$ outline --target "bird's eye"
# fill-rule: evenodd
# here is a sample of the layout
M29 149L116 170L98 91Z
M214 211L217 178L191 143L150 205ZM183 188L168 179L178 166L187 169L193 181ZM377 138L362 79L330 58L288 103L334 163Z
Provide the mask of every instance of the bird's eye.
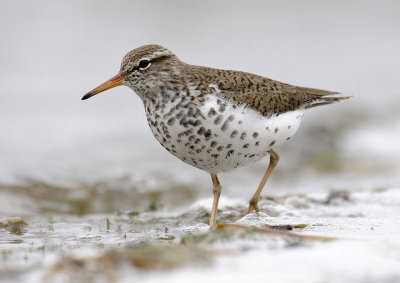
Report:
M144 70L148 68L151 64L149 60L147 59L143 59L139 61L139 68L142 70Z

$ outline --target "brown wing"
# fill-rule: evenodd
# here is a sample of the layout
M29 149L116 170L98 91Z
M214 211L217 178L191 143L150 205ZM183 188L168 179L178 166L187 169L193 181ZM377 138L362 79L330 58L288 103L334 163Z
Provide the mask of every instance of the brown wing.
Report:
M228 99L232 99L236 102L245 104L258 111L265 116L282 113L299 109L309 108L322 105L328 104L349 98L333 96L339 93L330 91L311 88L299 87L276 81L267 78L252 74L243 72L228 70L221 70L202 67L198 67L197 71L203 74L202 78L205 78L204 84L212 83L218 85L221 91L220 95Z

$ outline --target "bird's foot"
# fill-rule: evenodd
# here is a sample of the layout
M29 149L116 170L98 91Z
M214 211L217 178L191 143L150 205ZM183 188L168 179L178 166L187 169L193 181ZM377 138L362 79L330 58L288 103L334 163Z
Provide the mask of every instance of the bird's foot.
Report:
M215 223L210 223L209 227L209 231L213 231L216 230L217 226L217 224Z
M258 204L259 198L252 198L249 202L249 206L247 210L246 215L254 211L258 213L260 210Z

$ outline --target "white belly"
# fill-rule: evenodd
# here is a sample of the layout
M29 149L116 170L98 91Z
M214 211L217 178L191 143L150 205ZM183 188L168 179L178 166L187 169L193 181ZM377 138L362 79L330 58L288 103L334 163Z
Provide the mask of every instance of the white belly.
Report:
M266 117L251 108L242 106L236 107L232 102L210 95L203 105L198 107L199 111L195 116L191 116L194 112L186 109L183 115L178 115L181 110L170 112L172 105L167 105L162 123L156 126L149 121L150 126L157 140L170 152L185 162L210 173L224 172L253 163L266 156L271 148L282 144L291 138L298 129L304 113L300 110L288 112L277 116ZM166 123L170 118L174 118L174 123ZM186 120L182 120L179 116L184 116ZM185 122L190 121L189 125Z

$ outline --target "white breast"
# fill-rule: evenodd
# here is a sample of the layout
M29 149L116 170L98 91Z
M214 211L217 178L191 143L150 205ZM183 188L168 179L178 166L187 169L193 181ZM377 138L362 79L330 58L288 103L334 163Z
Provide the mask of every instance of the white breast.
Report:
M225 105L226 103L225 111L221 112L218 100L224 99L219 97L210 97L201 108L202 113L205 115L209 113L211 109L216 109L217 115L224 115L223 121L233 116L234 118L228 125L226 129L214 126L214 133L218 135L218 143L225 144L233 144L232 148L235 152L235 158L228 159L220 163L216 170L226 171L252 163L256 162L268 154L269 149L282 144L289 140L297 131L304 114L301 110L288 112L278 115L273 115L269 117L265 117L258 112L244 105L236 106L230 101L224 100ZM207 121L212 128L215 120L215 116Z
M192 118L190 108L183 108L185 112L183 116L188 120L193 121L188 125L182 122L182 115L178 115L182 108L170 114L170 110L177 106L175 101L173 105L166 105L162 108L167 111L159 114L165 118L175 117L175 122L170 124L166 122L161 124L161 129L159 122L157 127L150 125L158 141L170 152L185 162L189 164L211 173L217 173L231 170L257 161L266 156L271 148L282 144L291 138L298 129L304 113L300 110L288 112L278 115L267 117L244 105L237 106L232 102L218 96L218 88L215 95L209 95L206 101L201 105L196 105L197 115ZM162 131L163 127L168 127L167 131Z

